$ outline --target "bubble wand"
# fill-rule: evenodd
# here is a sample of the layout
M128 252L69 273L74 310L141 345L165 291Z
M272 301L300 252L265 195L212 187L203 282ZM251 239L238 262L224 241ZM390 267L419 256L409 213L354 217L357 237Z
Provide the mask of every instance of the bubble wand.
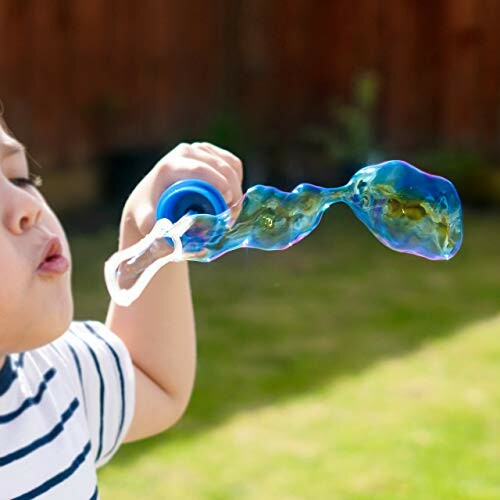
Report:
M289 192L260 184L252 187L232 206L228 207L219 192L208 183L198 180L186 180L175 183L162 194L157 206L157 222L149 234L139 242L111 256L105 263L105 278L108 290L116 304L127 306L138 298L154 274L166 263L184 261L210 262L236 248L253 248L270 251L287 249L309 235L318 225L324 212L334 203L345 202L378 240L393 250L416 255L431 260L449 260L458 252L463 238L462 210L459 196L453 184L443 177L427 173L403 161L395 160L362 168L353 175L346 185L335 188L326 188L303 182Z

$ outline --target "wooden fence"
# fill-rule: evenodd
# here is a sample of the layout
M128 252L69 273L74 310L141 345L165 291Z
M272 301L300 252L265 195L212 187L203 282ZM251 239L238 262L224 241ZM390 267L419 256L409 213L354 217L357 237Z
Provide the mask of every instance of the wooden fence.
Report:
M381 140L402 147L447 144L496 148L500 138L500 0L188 0L1 0L0 5L0 97L5 107L7 120L18 136L42 157L57 163L131 145L157 144L178 130L200 131L209 118L228 105L241 112L242 121L258 133L291 141L302 124L326 119L329 99L349 100L354 77L364 69L376 70L381 80L381 92L377 108L377 132Z

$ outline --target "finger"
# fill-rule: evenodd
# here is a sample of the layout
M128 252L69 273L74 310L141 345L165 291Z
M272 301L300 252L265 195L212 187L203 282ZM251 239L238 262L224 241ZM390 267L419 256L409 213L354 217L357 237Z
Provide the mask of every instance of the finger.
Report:
M213 152L217 154L225 160L237 173L239 178L239 182L242 183L243 179L243 168L241 160L236 156L230 152L226 150L207 142L198 142L194 143L207 150Z
M206 150L200 146L196 146L190 149L189 158L194 158L205 162L210 165L223 175L225 176L229 183L230 195L229 199L222 193L228 203L235 201L242 196L241 185L237 172L222 158L217 154L210 150Z
M179 173L182 179L188 178L195 179L199 179L209 183L219 191L228 205L231 201L233 196L230 184L227 178L212 166L200 160L191 158L185 158L184 163L185 167Z

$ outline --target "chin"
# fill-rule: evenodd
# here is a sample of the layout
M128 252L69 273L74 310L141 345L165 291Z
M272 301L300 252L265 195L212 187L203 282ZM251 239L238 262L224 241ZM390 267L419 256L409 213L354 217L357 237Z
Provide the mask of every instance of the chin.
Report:
M9 353L14 353L32 350L53 342L67 331L74 317L74 307L71 286L61 288L58 294L50 296L45 295L46 300L40 299L31 301L10 317L0 317L0 352Z
M73 320L74 314L74 310L72 296L70 300L64 304L60 303L58 306L57 311L52 315L49 323L46 327L45 330L48 334L49 339L47 343L55 340L65 333L68 329L70 325Z

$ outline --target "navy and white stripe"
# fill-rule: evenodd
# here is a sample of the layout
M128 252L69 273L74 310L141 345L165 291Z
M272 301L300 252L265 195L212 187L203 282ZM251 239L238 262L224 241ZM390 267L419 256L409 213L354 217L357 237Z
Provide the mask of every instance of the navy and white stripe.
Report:
M10 388L13 383L17 377L17 371L13 367L11 356L8 356L4 364L4 365L0 371L0 396L4 395Z
M0 414L0 425L5 424L13 420L30 407L35 406L39 404L48 387L48 383L52 380L56 372L55 368L51 367L43 376L43 379L40 383L37 392L34 396L27 397L17 409L13 411L9 412L5 414Z
M88 341L81 337L70 328L70 333L74 335L83 345L82 349L86 349L92 360L95 371L98 377L99 397L99 405L96 413L99 417L99 434L97 444L96 461L100 459L102 451L103 440L105 407L104 403L105 389L105 385L99 361L93 348L89 345Z
M106 453L105 458L112 454L116 449L123 431L125 419L126 398L125 383L122 364L116 350L104 336L97 332L95 328L98 328L98 325L94 325L94 329L89 322L84 322L85 327L102 342L104 343L111 353L115 361L120 383L120 404L121 402L120 411L120 419L114 443L111 449Z
M0 369L0 499L9 498L27 499L44 495L56 499L98 499L96 469L109 461L121 444L132 420L135 401L134 374L133 365L124 343L102 323L95 321L74 321L63 335L49 345L24 353L9 355L5 364Z

